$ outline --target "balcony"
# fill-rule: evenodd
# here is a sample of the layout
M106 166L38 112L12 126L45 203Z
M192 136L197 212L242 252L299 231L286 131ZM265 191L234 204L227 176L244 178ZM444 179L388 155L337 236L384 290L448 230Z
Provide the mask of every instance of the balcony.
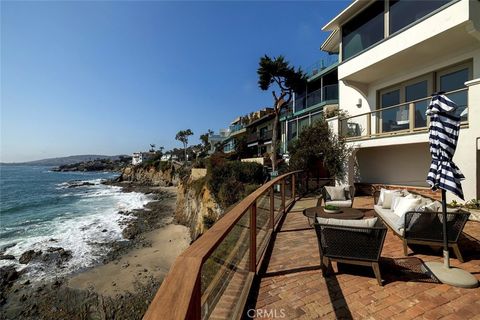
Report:
M306 70L307 77L310 78L320 73L324 70L337 63L338 61L338 56L336 55L332 55L324 58L307 67Z
M287 109L285 115L290 116L300 114L305 110L319 106L323 104L334 103L338 103L338 99L339 93L338 88L338 84L333 84L331 85L327 85L306 95L296 97L295 102L290 102Z
M416 251L414 256L403 256L402 242L389 230L385 240L380 265L385 286L379 286L372 272L357 266L353 267L337 264L333 274L323 278L320 268L318 247L315 232L302 214L303 209L317 205L318 196L297 197L305 192L305 180L300 172L293 172L281 176L260 187L228 212L207 232L178 257L146 313L143 319L229 319L252 318L252 312L271 315L266 318L274 318L273 314L286 319L391 318L412 319L423 316L429 319L448 318L475 319L480 312L480 290L455 288L438 282L421 271L422 261L442 261L442 253L426 250ZM480 229L477 222L468 221L460 242L466 263L461 263L455 259L451 259L452 266L460 267L480 278L480 261L478 253L480 246ZM373 217L373 197L356 197L353 206L363 211L366 217Z
M249 134L247 138L247 142L248 144L258 142L259 144L271 141L272 137L272 130L268 130L270 131L267 131L262 134L257 132Z
M392 136L410 135L417 133L428 133L429 119L425 114L431 98L429 97L391 106L362 114L352 116L339 120L339 125L338 130L340 135L344 137L349 141L362 140ZM461 117L463 126L468 122L468 104L463 104L458 106L457 115ZM456 96L460 95L468 90L466 87L458 90L451 91L445 94L454 101Z

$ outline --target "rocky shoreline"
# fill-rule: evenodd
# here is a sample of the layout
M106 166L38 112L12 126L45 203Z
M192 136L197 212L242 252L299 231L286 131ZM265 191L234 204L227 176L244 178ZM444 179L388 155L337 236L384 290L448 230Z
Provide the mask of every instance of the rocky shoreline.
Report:
M173 217L175 210L176 188L139 185L131 183L109 181L105 184L121 186L123 192L139 192L152 195L153 200L142 209L117 213L124 215L133 215L135 219L128 219L122 233L125 240L109 243L110 250L103 259L102 264L76 274L41 282L31 281L24 276L24 270L18 271L12 266L0 268L0 319L78 319L113 319L130 319L141 318L149 303L158 289L163 275L168 271L169 265L174 259L190 242L187 228L173 224ZM43 261L48 260L53 264L60 266L70 258L71 252L62 248L53 246L44 252L29 250L18 259L27 264L39 259ZM161 261L164 255L166 262L160 265L154 263L157 259ZM171 246L170 250L157 250L154 248L166 249L161 246ZM173 239L178 245L172 248ZM4 260L12 257L3 256ZM129 280L122 282L121 278ZM109 279L107 284L103 279ZM147 259L150 254L152 259Z

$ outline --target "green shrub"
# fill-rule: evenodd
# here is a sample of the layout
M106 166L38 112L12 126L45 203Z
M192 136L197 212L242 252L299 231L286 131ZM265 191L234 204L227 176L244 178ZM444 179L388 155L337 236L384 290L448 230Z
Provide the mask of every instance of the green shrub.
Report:
M215 157L209 161L207 168L207 175L206 180L213 194L222 207L225 208L233 204L254 190L252 186L257 186L262 184L266 178L263 167L260 164L248 162L234 161L227 161L222 157Z

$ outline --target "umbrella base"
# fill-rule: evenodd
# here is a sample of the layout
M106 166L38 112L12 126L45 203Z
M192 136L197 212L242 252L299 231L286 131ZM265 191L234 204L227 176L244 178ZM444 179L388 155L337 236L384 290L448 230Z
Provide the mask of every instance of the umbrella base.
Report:
M426 262L425 264L427 271L431 273L441 282L452 286L464 288L476 288L478 285L478 281L473 275L466 271L458 268L447 268L443 263L435 262Z

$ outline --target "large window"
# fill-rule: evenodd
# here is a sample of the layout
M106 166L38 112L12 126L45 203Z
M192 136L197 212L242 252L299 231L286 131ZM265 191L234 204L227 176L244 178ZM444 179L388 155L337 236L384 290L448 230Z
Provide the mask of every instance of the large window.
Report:
M375 44L394 33L435 11L444 5L455 0L388 0L376 0L370 5L346 23L342 25L342 60L347 59ZM388 10L385 8L388 4ZM387 21L384 16L388 17Z
M425 114L433 92L440 91L446 92L448 97L457 104L456 114L461 117L462 121L468 121L468 92L465 86L465 82L469 81L472 77L472 63L468 62L430 73L425 75L379 91L379 109L387 109L378 112L378 126L379 132L390 132L408 129L412 120L410 119L409 108L410 103L414 103L414 128L425 128L427 125L427 118ZM460 91L448 93L459 89Z
M467 65L461 65L453 68L449 68L437 73L437 83L439 86L439 90L446 92L457 90L465 87L464 83L472 78L471 72L471 68ZM468 107L467 103L468 93L465 89L464 91L452 93L447 95L450 99L456 103L458 107L456 111L456 114L461 117L462 121L468 121Z
M389 34L396 32L408 25L422 18L428 14L439 8L452 0L426 0L422 1L402 0L389 0L389 22L390 26Z
M369 47L384 38L384 1L377 0L371 5L352 19L342 26L342 59L346 59Z

